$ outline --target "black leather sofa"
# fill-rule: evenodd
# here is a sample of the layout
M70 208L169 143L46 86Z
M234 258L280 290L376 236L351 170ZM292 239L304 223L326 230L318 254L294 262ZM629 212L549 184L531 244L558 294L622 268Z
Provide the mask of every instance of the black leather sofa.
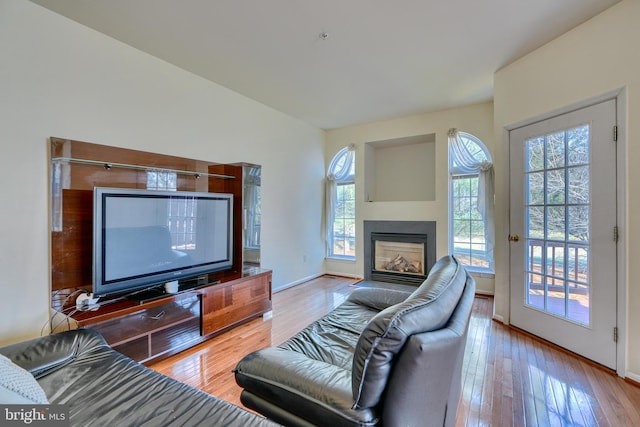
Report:
M16 365L31 373L46 395L46 403L53 405L64 404L68 412L70 426L273 426L277 425L257 415L158 373L112 350L98 333L89 329L80 329L34 339L0 348L0 353ZM1 369L9 369L6 362Z
M466 338L475 290L475 282L453 256L445 256L437 262L422 285L411 293L389 289L363 288L354 291L346 301L330 313L307 327L280 346L263 349L248 355L240 361L235 370L236 381L243 389L241 396L243 404L282 424L292 426L435 426L453 426L455 420L461 387L461 374Z

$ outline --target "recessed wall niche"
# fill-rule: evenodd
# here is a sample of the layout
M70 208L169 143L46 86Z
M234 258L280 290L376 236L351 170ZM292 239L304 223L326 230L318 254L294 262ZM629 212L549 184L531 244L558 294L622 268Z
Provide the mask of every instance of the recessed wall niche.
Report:
M388 201L435 201L435 133L429 134L369 142L365 143L365 201L373 202Z

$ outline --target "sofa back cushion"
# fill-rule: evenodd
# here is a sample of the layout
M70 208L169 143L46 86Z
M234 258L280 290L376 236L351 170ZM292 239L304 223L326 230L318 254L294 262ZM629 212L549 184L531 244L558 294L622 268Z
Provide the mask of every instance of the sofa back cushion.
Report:
M352 375L352 388L354 399L354 408L368 408L378 404L383 393L396 355L400 352L408 337L414 334L436 330L445 326L460 298L466 282L466 271L453 256L445 256L438 261L431 270L427 278L406 300L383 310L373 317L361 334L354 353Z

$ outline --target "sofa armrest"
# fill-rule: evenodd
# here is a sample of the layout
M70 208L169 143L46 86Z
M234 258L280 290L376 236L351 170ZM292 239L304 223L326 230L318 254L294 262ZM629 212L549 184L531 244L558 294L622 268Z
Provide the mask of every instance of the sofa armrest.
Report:
M445 329L414 335L407 342L387 387L387 396L383 404L383 425L418 425L426 427L453 426L455 420L458 400L460 396L462 359L464 355L464 343L466 339L466 333L461 336L450 329ZM428 393L426 399L424 393Z
M277 347L273 347L260 350L250 354L241 360L234 371L237 384L249 392L274 405L311 422L321 419L328 425L341 425L345 418L359 425L367 425L378 420L373 410L352 410L353 400L351 385L351 372L334 365L309 358L302 354Z
M4 355L17 365L30 372L36 379L71 362L76 359L78 355L97 347L108 347L107 343L97 332L90 329L78 329L45 336L17 343L0 348L0 353Z
M369 307L376 310L381 311L389 307L404 301L411 293L411 292L392 289L376 288L359 288L350 294L347 300L348 301L361 305Z
M470 320L475 294L475 281L466 273L466 286L455 310L445 327L438 330L412 335L407 341L397 361L387 386L383 412L383 425L412 425L448 427L455 425L456 416L462 383L462 368ZM422 395L425 390L438 391Z

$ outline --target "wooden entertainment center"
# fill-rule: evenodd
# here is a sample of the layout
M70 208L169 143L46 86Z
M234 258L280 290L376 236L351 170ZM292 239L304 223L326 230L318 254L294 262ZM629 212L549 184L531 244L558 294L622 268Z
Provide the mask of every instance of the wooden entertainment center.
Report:
M67 327L90 327L99 331L113 348L139 362L150 362L163 358L201 342L229 328L271 311L271 271L260 268L259 263L243 261L243 213L247 208L243 204L243 181L246 164L221 164L63 139L50 138L51 268L52 308L57 312L52 321L52 331ZM207 274L179 283L179 293L171 294L159 290L155 296L139 301L120 294L103 298L95 309L82 311L76 308L76 296L92 291L92 257L93 187L148 188L150 174L171 174L177 190L233 194L234 203L233 216L233 267L229 270Z

